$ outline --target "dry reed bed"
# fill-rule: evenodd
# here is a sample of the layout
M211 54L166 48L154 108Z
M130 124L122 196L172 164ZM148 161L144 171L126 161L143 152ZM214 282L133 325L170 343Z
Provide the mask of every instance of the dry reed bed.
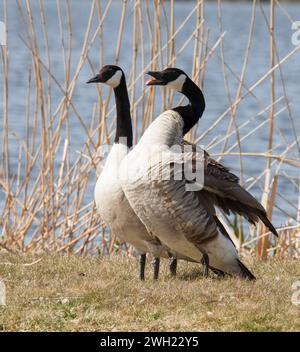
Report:
M2 231L0 246L8 251L29 253L50 252L81 255L122 251L128 252L128 248L120 245L113 235L111 236L96 212L93 202L87 202L88 187L95 180L95 172L102 162L97 152L100 145L110 143L115 121L112 92L105 99L101 85L97 86L99 101L94 106L90 118L86 119L79 113L74 100L75 91L82 83L78 78L83 68L89 66L91 77L105 62L105 49L103 45L103 26L107 20L112 1L93 0L88 4L90 11L80 57L73 71L73 25L70 0L56 1L60 40L60 48L65 75L64 83L59 82L53 73L47 28L47 17L44 0L39 0L39 18L34 18L31 1L17 1L18 19L23 25L22 42L32 57L32 64L23 78L27 77L27 101L25 122L26 138L22 140L8 138L14 132L9 130L8 123L10 116L8 105L9 93L9 45L1 48L4 93L3 102L3 118L2 149L0 169L0 191L5 200L0 215L0 227ZM211 44L210 37L211 29L205 23L205 1L195 1L193 10L179 23L175 23L176 2L172 0L168 6L162 1L123 1L114 61L118 65L121 51L125 50L123 33L128 21L133 21L133 45L131 49L131 67L127 73L134 125L135 143L154 117L154 106L161 104L161 110L173 105L173 92L162 91L160 101L151 89L143 89L141 94L137 87L139 81L144 88L146 71L176 64L178 56L189 45L193 45L193 66L190 73L195 81L203 88L205 81L206 65L213 55L218 56L228 97L228 108L211 123L211 127L199 134L196 127L187 138L199 143L227 117L228 125L226 136L210 142L209 149L222 144L222 152L217 156L236 155L240 159L241 179L243 179L243 158L256 156L265 159L265 170L247 186L251 189L257 182L263 185L261 199L271 219L278 195L278 179L282 165L300 168L299 143L282 73L282 65L287 64L290 57L299 50L300 46L295 46L293 50L284 57L279 57L274 33L275 11L282 11L288 17L280 2L271 0L269 14L264 10L259 1L253 1L252 15L249 19L247 45L241 58L242 70L238 73L226 63L223 44L225 33L223 29L221 0L217 2L219 26L219 38ZM276 243L270 241L269 234L263 226L248 229L240 218L228 219L222 215L228 229L243 253L255 253L263 259L270 253L280 256L299 257L299 246L300 196L299 203L293 206L297 215L294 219L287 217L287 225L279 229L282 238ZM245 82L249 55L251 48L256 15L259 10L263 14L270 41L270 63L263 76L249 87ZM238 107L250 96L256 99L260 109L254 118L265 112L269 118L246 134L241 129L250 124L250 119L238 126L236 119ZM285 110L289 117L288 123L294 138L287 143L283 153L278 154L272 140L276 132L275 117ZM257 129L268 127L269 148L262 153L244 153L241 147ZM70 147L70 116L77 118L86 137L86 141L75 157ZM255 89L268 80L271 94L269 101L261 101L255 94ZM17 143L19 150L17 167L12 170L11 143ZM229 90L228 77L229 72L239 83L236 91ZM59 90L61 99L55 110L51 108L53 104L53 90ZM283 96L277 98L275 74L279 75ZM187 41L180 47L176 46L176 38L184 32ZM100 54L96 68L90 57L92 50ZM10 20L7 13L7 0L3 0L5 21L9 24ZM299 192L299 183L285 175L286 179ZM185 29L188 21L194 21L193 31L189 34ZM42 33L45 49L40 48L37 33ZM286 156L291 150L295 150L299 158L291 159ZM283 100L286 106L278 111L277 104ZM235 136L235 142L230 145L231 136ZM250 229L250 236L243 236ZM138 70L140 64L143 70Z

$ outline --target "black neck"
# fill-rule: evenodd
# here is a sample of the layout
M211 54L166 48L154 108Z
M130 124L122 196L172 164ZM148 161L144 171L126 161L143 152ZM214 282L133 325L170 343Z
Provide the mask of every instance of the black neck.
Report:
M205 109L205 102L203 94L200 88L189 78L187 78L183 86L181 93L185 95L189 100L189 104L185 106L180 106L173 109L179 113L183 119L184 123L183 134L185 134L190 131L191 128L198 122L202 115Z
M114 90L116 104L117 118L116 128L115 143L119 143L120 139L126 137L127 141L127 145L129 148L132 147L133 140L132 133L132 129L130 109L130 105L127 88L124 74L122 74L121 82Z

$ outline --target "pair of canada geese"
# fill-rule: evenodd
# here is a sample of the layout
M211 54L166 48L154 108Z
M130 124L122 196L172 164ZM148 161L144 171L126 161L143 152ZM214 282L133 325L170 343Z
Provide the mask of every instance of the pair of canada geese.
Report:
M201 90L182 70L175 68L168 68L162 71L148 72L152 79L146 84L152 86L165 86L181 93L190 101L187 106L179 106L164 112L155 119L147 129L136 146L131 151L127 149L132 147L132 129L129 99L124 72L119 66L109 65L103 67L98 75L91 79L86 83L102 83L114 88L117 115L115 141L95 188L95 202L101 217L119 239L133 245L139 254L140 279L144 280L146 253L152 253L153 259L154 280L158 278L160 258L169 258L169 266L172 277L176 275L177 259L183 259L204 264L204 275L207 276L210 269L219 276L231 275L254 281L254 276L239 259L237 251L226 230L216 215L215 206L228 214L232 212L244 216L249 222L254 224L260 220L277 236L277 232L267 217L266 211L260 203L240 185L238 177L230 172L226 167L214 160L204 150L204 181L201 189L187 190L186 185L198 181L188 180L183 176L179 179L175 177L174 161L176 157L172 147L176 145L183 149L186 144L191 145L195 152L198 147L183 140L183 136L198 122L205 108L205 101ZM152 172L156 173L166 166L170 167L172 178L148 177ZM170 157L162 159L155 157L164 152ZM197 158L197 153L193 152L191 159ZM128 178L128 171L135 176Z

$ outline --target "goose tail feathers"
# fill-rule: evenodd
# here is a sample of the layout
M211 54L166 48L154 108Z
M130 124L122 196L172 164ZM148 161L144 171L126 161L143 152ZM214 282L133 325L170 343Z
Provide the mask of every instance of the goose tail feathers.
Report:
M241 277L247 280L252 280L250 281L256 280L256 278L244 264L238 259L236 259L239 266L241 270Z

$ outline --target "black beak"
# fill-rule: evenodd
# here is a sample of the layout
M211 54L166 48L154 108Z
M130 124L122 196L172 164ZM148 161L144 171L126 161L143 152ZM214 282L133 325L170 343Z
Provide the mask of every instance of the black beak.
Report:
M161 73L156 71L148 71L147 74L154 78L152 78L152 79L147 82L146 81L146 85L150 86L157 85L164 85L166 84L161 77Z
M85 82L88 84L93 83L102 83L102 79L100 74L97 75L89 80L90 81Z

